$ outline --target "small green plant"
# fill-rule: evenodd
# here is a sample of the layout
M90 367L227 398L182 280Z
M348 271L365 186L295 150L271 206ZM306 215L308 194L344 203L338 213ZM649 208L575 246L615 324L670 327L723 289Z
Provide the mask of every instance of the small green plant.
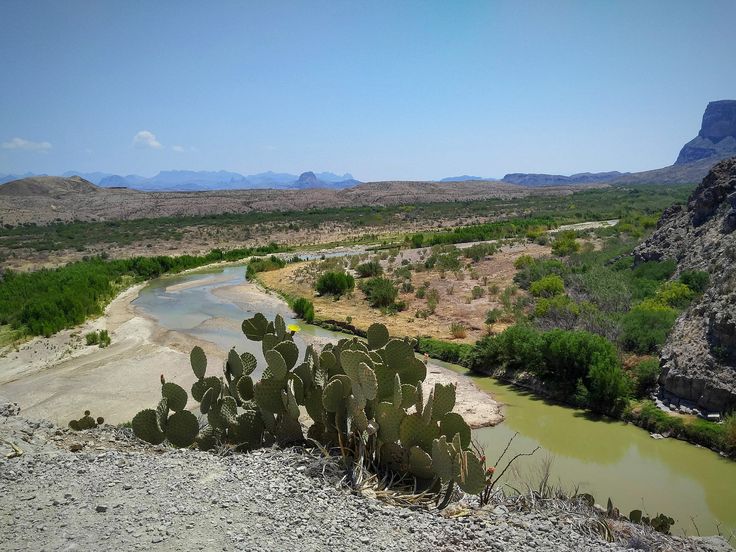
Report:
M389 307L393 305L398 295L398 291L392 281L386 278L380 277L374 277L360 283L360 288L366 296L369 304L373 307Z
M490 325L495 324L499 320L503 313L502 309L494 308L489 310L488 310L486 314L485 323Z
M302 297L298 297L291 305L292 309L298 318L304 319L307 323L313 323L315 314L313 302L308 299Z
M416 290L415 297L419 299L424 299L426 295L426 289L425 287L421 287Z
M574 232L561 232L556 238L552 246L552 252L558 256L566 256L579 251L580 249L580 244L578 243Z
M83 417L78 420L69 420L68 427L74 431L78 431L95 428L100 425L104 424L104 418L100 417L96 418L91 417L90 410L85 410Z
M104 329L103 330L95 331L87 333L85 336L86 345L88 346L97 345L101 348L105 348L111 344L111 338L109 334L108 330Z
M457 339L461 339L466 337L467 333L467 329L463 323L453 322L450 327L450 332L453 338Z
M375 260L358 265L355 269L359 276L363 278L379 276L383 274L383 270L379 262Z
M485 290L483 287L479 286L474 286L471 291L471 295L473 300L476 300L482 298L485 294Z
M684 271L680 274L679 281L689 287L693 292L698 293L704 292L708 285L709 279L709 273L702 271Z
M355 286L355 281L353 276L340 271L329 271L320 275L315 284L316 291L321 295L332 295L338 298L343 295L353 290Z
M531 294L537 297L543 297L547 298L564 293L564 283L561 277L555 274L550 274L536 281L532 282L529 289L530 289Z
M440 297L439 292L436 288L432 288L428 290L426 297L427 299L427 308L430 313L434 314L439 303Z

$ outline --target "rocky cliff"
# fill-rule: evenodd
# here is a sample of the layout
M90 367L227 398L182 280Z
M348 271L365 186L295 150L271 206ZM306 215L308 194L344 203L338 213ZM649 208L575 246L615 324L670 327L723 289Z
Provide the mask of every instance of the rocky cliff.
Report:
M680 152L675 164L682 165L709 158L720 159L736 154L736 100L722 100L709 103L703 116L701 127L697 137L686 144Z
M719 162L710 172L689 198L687 206L672 206L663 214L653 235L635 250L636 262L651 260L673 259L677 261L677 273L687 270L707 271L710 277L708 289L678 319L661 353L662 376L659 381L667 391L697 404L700 408L721 412L736 408L736 157Z

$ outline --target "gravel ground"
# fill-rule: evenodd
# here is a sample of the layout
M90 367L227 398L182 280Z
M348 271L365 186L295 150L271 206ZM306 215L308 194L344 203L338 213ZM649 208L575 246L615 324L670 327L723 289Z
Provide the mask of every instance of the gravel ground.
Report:
M463 510L448 508L442 516L436 511L395 506L338 488L336 478L322 475L325 463L296 450L265 449L248 454L224 456L189 450L176 450L147 446L133 437L130 431L108 426L80 433L14 415L0 404L0 540L5 550L347 550L518 551L536 550L583 551L616 551L629 549L625 544L609 543L578 528L581 515L556 509L518 513L500 506L461 517L448 517ZM700 550L718 552L732 550L719 539L685 540L672 538L656 550ZM24 451L20 456L5 458L12 451L11 442Z

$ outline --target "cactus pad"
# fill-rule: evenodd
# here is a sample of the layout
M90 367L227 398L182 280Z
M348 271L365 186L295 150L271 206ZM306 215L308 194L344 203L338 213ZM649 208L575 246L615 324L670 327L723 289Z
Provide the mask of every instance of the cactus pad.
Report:
M165 440L166 436L158 424L158 416L156 410L150 409L145 409L137 414L133 419L131 424L135 435L140 439L155 445L161 444Z
M424 450L414 445L409 451L409 470L412 474L421 479L432 479L435 475L435 474L432 468L432 458Z
M263 337L266 333L268 328L268 321L263 314L257 313L254 317L244 320L242 324L242 331L249 340L254 341L262 341Z
M439 422L447 413L451 412L455 405L456 399L456 390L455 385L451 384L444 385L440 383L436 383L434 387L434 398L432 414L432 419Z
M254 398L253 382L251 377L247 375L243 375L238 381L236 387L238 396L242 402L249 401Z
M244 369L243 362L241 358L237 353L234 348L231 348L228 354L228 357L226 363L226 367L227 373L231 374L235 379L239 378L244 374Z
M437 476L445 483L449 482L459 476L459 472L456 471L455 467L460 465L455 462L455 452L451 445L448 445L446 437L443 435L438 439L434 440L432 446L432 463L433 469Z
M376 408L376 413L375 418L378 423L378 436L384 442L397 442L400 438L400 430L401 424L406 414L402 409L396 407L390 403L382 402Z
M381 463L388 468L394 471L401 471L405 463L404 456L405 456L403 447L395 443L384 443L380 450Z
M270 379L285 380L288 371L286 363L282 355L278 351L270 350L264 354L268 367L264 372L263 379Z
M439 429L435 423L426 424L420 415L415 413L405 417L401 422L400 433L401 444L408 449L414 446L418 446L426 451L431 451L432 444L433 440L439 436Z
M208 387L204 393L201 400L200 405L200 410L202 414L208 414L212 406L217 400L214 388Z
M451 440L458 434L463 449L467 449L470 445L471 437L471 430L460 414L451 412L444 416L440 422L440 433Z
M329 381L322 394L322 400L324 409L329 412L336 412L341 409L342 405L343 405L344 393L342 382L340 379L334 378Z
M249 352L245 351L240 356L244 371L243 372L244 375L249 375L254 372L257 366L257 360L255 356Z
M199 424L196 416L187 410L182 410L175 413L169 418L166 429L166 438L172 445L178 448L188 447L193 444L199 431Z
M372 350L379 349L386 345L389 340L389 333L385 325L378 323L374 323L368 328L367 333L368 346Z
M221 392L221 382L216 376L211 376L206 378L199 380L193 384L191 391L194 399L199 402L202 402L205 391L209 388L213 388L213 397L218 398Z
M458 455L461 456L460 469L460 474L457 480L458 484L463 491L469 494L478 494L482 492L485 487L485 475L483 463L472 451L463 451Z
M251 410L247 410L238 416L235 424L233 424L233 436L236 442L241 445L245 444L249 448L257 448L261 444L264 428L263 421L258 412Z
M167 399L168 408L175 412L177 412L185 409L188 400L188 396L185 390L175 383L168 382L163 384L162 389L162 396Z
M407 384L402 384L402 398L401 407L405 409L416 403L417 397L417 387L413 385Z
M285 386L285 380L277 379L267 379L263 378L254 385L254 397L260 408L268 412L277 413L283 412L283 403L281 397L281 391Z
M190 353L190 361L192 369L196 377L200 380L204 377L206 371L207 363L207 359L205 354L202 348L198 346L195 346Z
M274 347L274 350L278 351L284 359L287 369L290 370L294 367L298 359L299 353L297 346L293 341L282 341Z

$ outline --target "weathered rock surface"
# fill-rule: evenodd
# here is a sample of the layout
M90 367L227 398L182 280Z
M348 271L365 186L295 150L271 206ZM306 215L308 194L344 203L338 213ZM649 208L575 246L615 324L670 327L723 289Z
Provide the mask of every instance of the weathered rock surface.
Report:
M297 550L496 551L516 552L536 550L610 552L637 549L692 552L733 552L730 546L720 537L694 538L667 537L624 521L607 520L618 540L608 544L594 529L600 525L601 515L590 509L549 507L518 512L499 504L481 511L468 502L465 508L448 508L443 516L433 509L397 507L367 496L351 494L337 485L343 474L335 463L294 450L263 449L252 453L225 456L190 450L177 450L145 445L133 437L130 430L107 426L76 433L44 422L13 415L0 417L0 537L4 550L241 550L258 551ZM12 450L10 442L24 451L19 457L5 458ZM468 514L454 519L451 515L464 511Z
M687 270L703 270L710 274L709 288L679 318L661 353L662 373L661 382L666 390L711 411L726 411L736 407L736 231L736 158L718 163L692 194L686 207L675 205L664 212L653 235L635 250L636 262L651 260L674 259L678 264L677 273Z
M728 156L736 155L736 100L722 100L709 103L703 116L701 128L697 137L690 141L682 148L676 161L676 165L686 164L708 158L721 159Z

